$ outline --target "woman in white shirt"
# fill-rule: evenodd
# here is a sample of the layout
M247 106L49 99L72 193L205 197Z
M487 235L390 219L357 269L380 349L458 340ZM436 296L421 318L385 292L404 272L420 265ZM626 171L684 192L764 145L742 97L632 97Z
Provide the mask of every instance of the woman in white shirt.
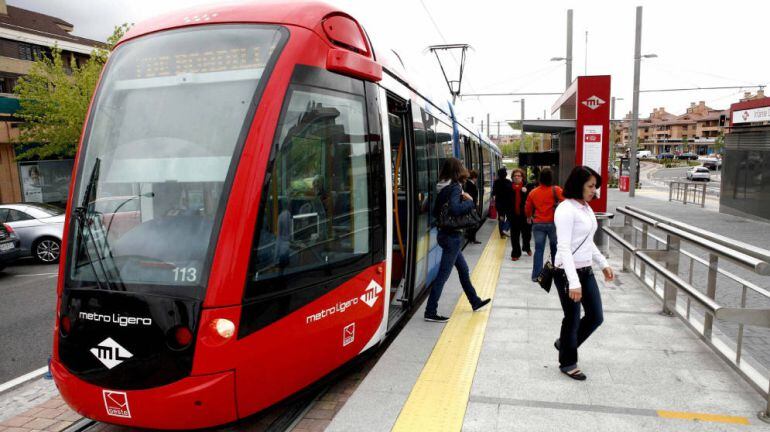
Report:
M593 211L588 204L594 197L601 184L601 176L591 168L584 166L578 166L572 171L565 184L563 194L565 200L557 207L554 220L557 233L557 251L554 264L564 271L556 273L554 280L564 314L560 335L554 344L559 353L560 370L575 380L585 380L586 376L578 367L578 348L603 322L603 314L600 293L592 269L592 261L599 265L607 282L614 280L614 272L593 241L593 236L597 229L597 222ZM581 320L581 303L586 312Z

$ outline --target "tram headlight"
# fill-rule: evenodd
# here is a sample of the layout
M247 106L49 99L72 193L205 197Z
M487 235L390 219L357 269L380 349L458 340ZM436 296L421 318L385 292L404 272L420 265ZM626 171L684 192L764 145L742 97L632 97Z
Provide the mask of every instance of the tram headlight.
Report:
M234 335L235 331L235 326L233 322L227 319L219 318L220 319L215 319L211 322L211 326L215 331L218 335L224 339L230 339Z

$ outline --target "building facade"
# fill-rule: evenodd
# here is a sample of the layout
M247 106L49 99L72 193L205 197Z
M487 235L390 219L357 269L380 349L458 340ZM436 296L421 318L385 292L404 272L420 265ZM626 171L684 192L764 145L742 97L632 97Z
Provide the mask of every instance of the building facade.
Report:
M657 108L646 118L640 118L638 124L638 150L650 150L653 155L664 153L671 153L675 154L688 153L703 155L715 153L717 148L717 143L727 126L728 110L713 109L707 106L703 100L698 103L692 103L684 114L678 115L667 112L664 107ZM616 142L621 149L627 149L630 142L630 124L631 117L629 113L617 128Z
M0 0L0 203L20 202L25 200L24 185L21 178L21 172L14 149L14 143L19 135L19 119L13 115L20 106L13 91L20 77L28 73L36 57L49 55L54 47L61 49L63 57L67 62L65 67L69 67L69 59L73 57L77 65L82 65L87 61L95 47L105 47L103 43L73 35L73 25L59 18L7 5L5 0ZM43 194L26 194L27 199L43 199ZM43 172L46 166L58 164L45 164L39 161L41 166L32 171ZM27 162L28 167L39 162Z
M725 135L725 151L720 196L720 212L733 214L770 221L770 97L746 99L732 105L730 111L731 126Z

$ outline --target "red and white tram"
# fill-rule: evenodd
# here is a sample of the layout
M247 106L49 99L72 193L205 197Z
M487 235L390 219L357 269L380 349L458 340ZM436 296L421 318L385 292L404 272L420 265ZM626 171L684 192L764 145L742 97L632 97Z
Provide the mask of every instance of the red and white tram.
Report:
M63 398L77 413L100 421L137 427L183 429L218 425L249 416L305 388L382 341L434 278L440 254L431 212L439 166L445 157L456 156L480 172L483 201L487 200L501 154L487 139L454 119L450 104L427 101L398 67L389 67L354 18L324 3L278 3L204 8L168 15L134 26L113 52L97 88L84 130L70 193L59 280L52 373ZM108 212L98 203L111 202Z

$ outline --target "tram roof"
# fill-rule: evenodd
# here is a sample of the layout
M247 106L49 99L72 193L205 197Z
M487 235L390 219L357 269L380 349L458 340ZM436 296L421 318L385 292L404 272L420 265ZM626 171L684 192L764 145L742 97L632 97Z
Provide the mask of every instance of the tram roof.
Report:
M130 29L121 41L122 42L147 34L164 30L199 25L219 23L258 23L281 24L298 26L313 30L318 26L325 17L331 13L347 13L339 8L320 1L306 1L290 2L273 0L258 3L248 2L225 4L211 4L187 8L160 15L138 23Z

